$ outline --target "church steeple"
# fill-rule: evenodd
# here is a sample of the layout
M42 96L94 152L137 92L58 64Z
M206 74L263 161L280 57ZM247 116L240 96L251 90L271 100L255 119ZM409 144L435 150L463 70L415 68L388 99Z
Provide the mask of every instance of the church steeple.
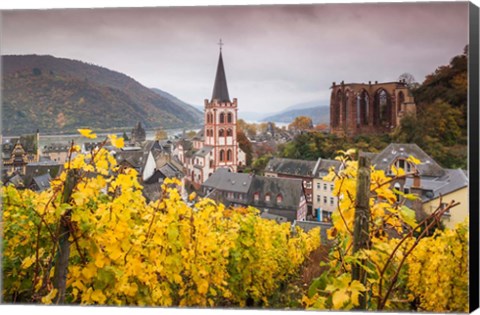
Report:
M219 46L220 44L220 51L218 64L217 69L211 101L213 102L214 99L216 99L220 102L230 102L225 73L223 62L222 53L222 46L223 44L220 38Z

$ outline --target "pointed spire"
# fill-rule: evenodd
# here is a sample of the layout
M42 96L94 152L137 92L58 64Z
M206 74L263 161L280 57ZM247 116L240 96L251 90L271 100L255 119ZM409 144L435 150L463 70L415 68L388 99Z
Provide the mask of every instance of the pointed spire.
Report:
M223 44L221 40L220 40L219 44L220 48L219 60L218 62L217 69L212 96L212 102L215 98L221 102L230 102L227 85L222 55L222 46Z

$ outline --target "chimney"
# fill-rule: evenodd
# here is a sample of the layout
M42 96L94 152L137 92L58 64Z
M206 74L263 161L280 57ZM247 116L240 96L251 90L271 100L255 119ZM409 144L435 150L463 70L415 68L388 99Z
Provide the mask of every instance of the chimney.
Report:
M421 186L421 180L419 175L418 174L414 174L413 177L413 183L412 188L420 188Z

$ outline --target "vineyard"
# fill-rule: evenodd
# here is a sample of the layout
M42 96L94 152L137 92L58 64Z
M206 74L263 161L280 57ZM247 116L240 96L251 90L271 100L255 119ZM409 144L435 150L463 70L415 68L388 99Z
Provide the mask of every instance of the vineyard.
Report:
M2 188L3 210L2 226L3 250L3 303L12 303L204 307L289 307L289 303L279 305L277 297L294 284L299 274L312 263L311 254L321 248L319 229L307 233L286 223L281 224L261 218L255 208L228 208L210 199L200 198L193 193L184 201L181 197L182 186L178 180L168 179L162 185L162 199L149 203L145 201L135 170L118 166L115 159L103 146L85 155L79 153L79 148L72 144L71 155L63 173L51 182L51 188L39 193L7 186ZM353 150L340 155L344 167L341 172L328 175L335 181L335 193L340 200L338 209L332 217L333 226L328 232L331 243L327 259L321 262L320 274L306 288L298 288L299 294L292 295L292 304L303 308L324 310L331 309L448 311L468 312L468 221L453 230L434 229L442 214L458 205L453 202L435 211L421 222L416 222L414 211L397 201L398 192L389 188L392 178L353 159ZM103 142L122 148L124 139L110 136ZM367 190L364 210L358 194L363 181ZM394 169L395 178L410 176L401 169ZM80 130L85 137L94 138L95 134L88 130ZM402 195L403 200L415 199L415 195ZM411 163L420 163L412 156Z

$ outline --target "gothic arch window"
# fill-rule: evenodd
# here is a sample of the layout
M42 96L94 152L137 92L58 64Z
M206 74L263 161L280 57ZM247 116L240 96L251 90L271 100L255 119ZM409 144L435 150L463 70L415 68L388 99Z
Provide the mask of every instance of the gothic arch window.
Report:
M337 93L336 95L334 104L333 109L333 119L332 123L333 127L338 127L338 126L340 122L340 111L343 95L340 89Z
M369 97L368 93L364 90L363 90L358 94L357 99L357 126L364 125L368 125L369 107Z
M405 102L405 96L403 92L404 91L400 91L398 94L397 105L397 111L400 112L402 107L401 105Z
M227 117L227 121L228 123L232 123L233 119L232 117L232 113L230 112L228 112Z
M269 197L271 197L270 194L271 193L266 193L265 196L265 201L268 202L269 202L271 198Z
M230 150L227 150L227 161L231 161L232 159L232 150L228 149Z
M342 105L342 109L343 117L342 116L343 125L344 127L348 126L348 125L349 119L348 121L348 116L350 112L348 107L349 107L350 100L351 96L351 92L348 90L347 90L344 97Z
M219 119L219 123L225 123L225 115L222 111L222 113L220 113Z
M232 129L228 128L230 129L227 129L226 136L227 134L227 137L233 136L233 132Z
M225 154L224 150L220 150L219 156L220 160L220 162L223 162L225 159Z
M219 137L224 137L225 135L225 130L224 129L220 129L219 132Z
M380 125L388 128L391 124L391 104L389 95L385 89L380 89L375 93L374 112L374 125Z

